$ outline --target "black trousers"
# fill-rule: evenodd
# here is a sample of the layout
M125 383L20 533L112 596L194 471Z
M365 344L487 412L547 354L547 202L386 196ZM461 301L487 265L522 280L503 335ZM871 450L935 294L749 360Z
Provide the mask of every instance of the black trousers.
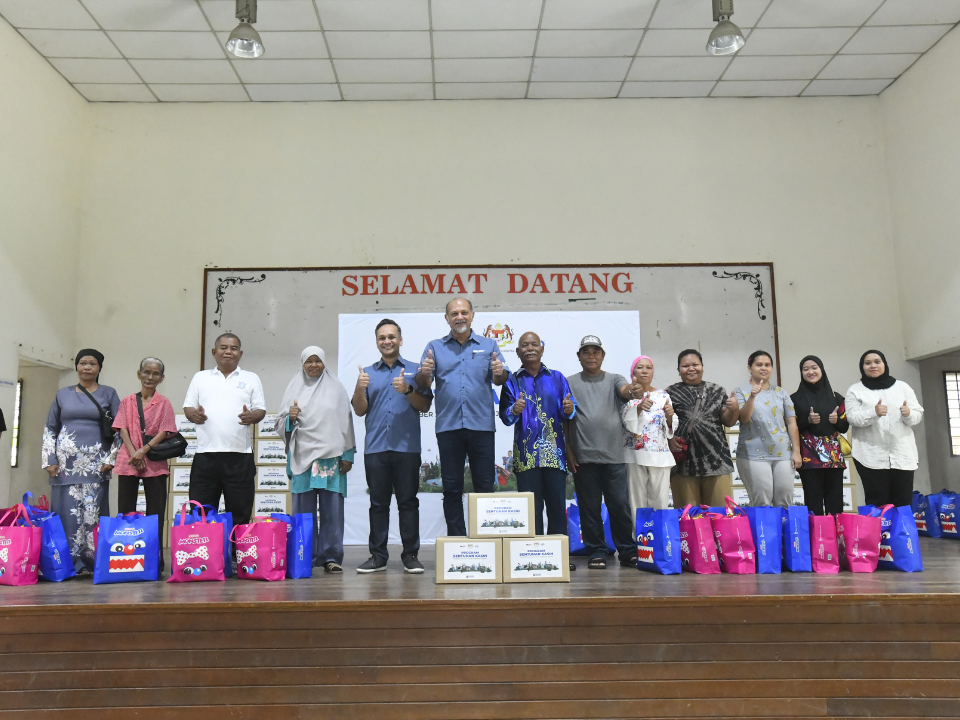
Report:
M144 490L146 501L146 515L158 515L158 528L160 540L160 571L164 570L163 547L168 474L154 477L143 478ZM120 475L118 479L118 512L122 514L136 511L137 498L140 478L136 476L126 476Z
M605 501L610 519L611 533L621 561L636 557L635 520L632 516L632 507L629 497L625 464L580 463L574 477L574 481L581 522L581 534L591 557L604 557L607 552L602 520L601 505Z
M226 511L231 513L235 526L249 523L254 505L256 467L252 453L218 452L198 453L194 458L190 475L189 499L207 505L217 508L222 494L225 500Z
M547 519L547 528L550 535L567 535L566 510L566 471L555 468L543 468L538 467L516 473L518 492L533 492L535 505L535 531L537 535L544 535L543 512L546 505Z
M808 509L816 515L835 514L843 513L843 468L810 468L798 470L804 492L804 502Z
M437 437L443 492L443 506L448 536L466 536L467 532L463 509L463 495L465 479L465 462L468 458L475 493L493 493L495 478L495 458L494 431L481 431L462 429L449 431L437 432Z
M914 471L910 470L888 469L875 469L869 468L854 460L855 465L864 489L865 504L879 507L891 503L897 507L911 506L912 500Z
M369 520L370 524L369 553L386 561L389 555L387 550L391 497L396 494L398 510L400 534L403 546L402 557L416 556L420 549L418 488L421 458L418 453L386 451L364 455L364 466L370 498Z

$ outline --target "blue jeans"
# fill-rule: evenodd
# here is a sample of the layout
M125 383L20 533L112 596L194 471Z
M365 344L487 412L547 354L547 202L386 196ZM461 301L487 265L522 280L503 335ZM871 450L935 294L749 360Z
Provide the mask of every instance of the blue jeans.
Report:
M417 497L421 457L418 453L391 451L365 454L364 465L370 497L369 519L370 523L369 548L371 555L387 561L389 555L387 548L391 499L395 493L397 501L400 534L403 545L402 557L417 556L420 546L419 523L419 501Z
M582 538L592 557L606 555L606 546L601 515L601 503L605 502L609 513L612 537L620 560L636 557L635 520L631 519L632 509L629 497L625 464L580 463L574 477L578 505L580 512Z
M495 477L495 460L494 431L479 431L463 429L437 433L437 437L443 489L443 506L448 536L467 536L463 510L464 470L465 462L468 457L475 492L482 493L493 492Z
M517 486L519 492L533 492L535 505L535 531L537 535L544 535L543 516L544 506L546 505L549 535L567 535L565 490L567 471L555 468L539 468L539 467L517 473Z

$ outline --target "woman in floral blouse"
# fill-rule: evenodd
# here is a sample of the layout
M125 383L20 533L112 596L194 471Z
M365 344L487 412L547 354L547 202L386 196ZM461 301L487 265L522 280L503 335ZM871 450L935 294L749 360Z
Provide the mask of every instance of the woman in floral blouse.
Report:
M84 349L77 354L75 362L79 383L59 390L50 408L43 438L42 450L43 458L42 467L49 473L51 486L51 510L59 515L65 531L76 570L81 574L92 571L95 557L93 532L102 514L109 515L109 481L120 445L119 437L110 433L110 442L106 443L102 433L101 411L113 420L121 402L115 389L98 383L104 357L94 349Z
M626 431L625 442L625 460L631 504L635 514L636 508L649 507L656 509L666 509L669 503L670 473L676 461L669 447L669 441L679 424L667 393L652 386L654 374L654 364L648 356L642 355L635 359L631 368L631 380L642 388L644 395L638 399L632 399L623 406L621 413Z

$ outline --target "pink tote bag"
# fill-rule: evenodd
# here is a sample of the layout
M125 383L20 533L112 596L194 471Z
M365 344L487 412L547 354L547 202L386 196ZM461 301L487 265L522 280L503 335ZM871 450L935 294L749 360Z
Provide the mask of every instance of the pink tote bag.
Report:
M172 583L189 582L225 581L223 523L206 523L204 508L195 501L189 501L181 506L180 524L170 528L170 548L172 571L167 581ZM201 522L186 525L186 511L191 503L200 506Z
M716 544L713 538L713 532L711 520L701 513L700 509L695 508L696 517L690 517L691 505L687 505L683 510L679 521L682 570L701 574L720 574L720 568Z
M871 573L877 570L879 559L881 532L881 519L877 517L870 517L849 513L840 513L836 517L838 549L840 562L846 568L856 573Z
M286 558L287 524L282 521L257 517L253 523L235 526L231 535L235 540L237 567L237 574L240 579L274 581L286 579Z
M40 527L33 526L22 504L18 504L5 512L0 519L0 585L18 586L31 585L38 583L39 560L42 543L42 531ZM25 526L15 525L19 517L23 518ZM11 525L3 525L12 513Z
M748 518L740 507L730 497L726 497L727 514L710 513L710 517L720 557L720 565L722 572L734 574L756 574L755 545Z
M819 516L809 513L810 527L812 570L816 573L839 573L839 551L837 537L837 524L832 516Z

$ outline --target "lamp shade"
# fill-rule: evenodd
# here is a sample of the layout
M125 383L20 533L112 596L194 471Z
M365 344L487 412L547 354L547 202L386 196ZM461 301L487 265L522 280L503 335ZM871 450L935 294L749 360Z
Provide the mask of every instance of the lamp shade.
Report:
M713 55L727 55L735 53L744 46L745 40L739 27L723 16L710 34L706 48L707 52Z
M264 47L261 38L253 26L247 20L241 20L239 25L232 31L226 43L226 49L235 56L242 58L257 58L264 54Z

